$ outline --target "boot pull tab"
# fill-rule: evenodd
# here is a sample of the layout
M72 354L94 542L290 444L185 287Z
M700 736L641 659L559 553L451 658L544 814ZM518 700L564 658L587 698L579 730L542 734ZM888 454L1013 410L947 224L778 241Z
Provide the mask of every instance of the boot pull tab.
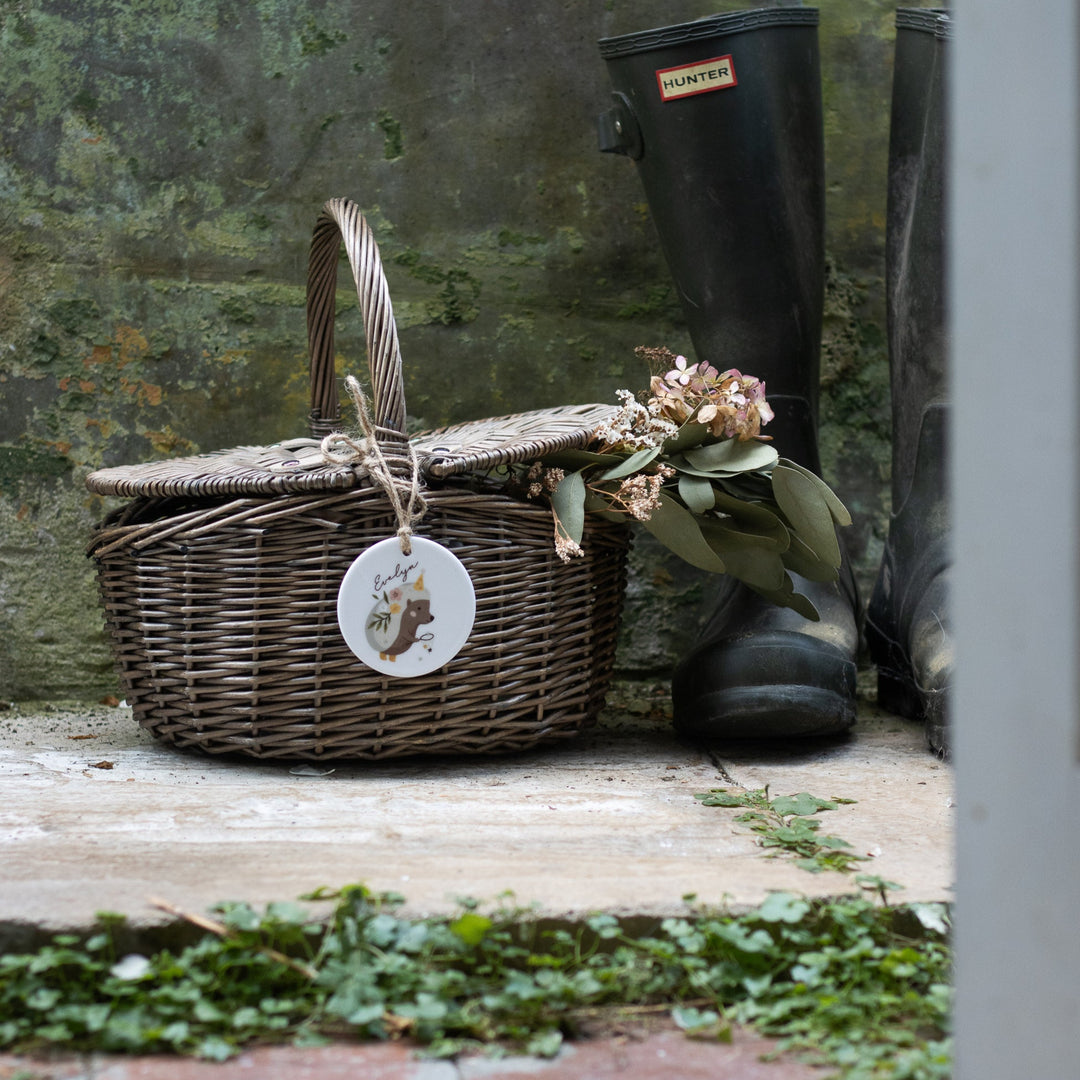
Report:
M620 153L636 161L643 156L644 150L641 131L629 99L619 91L612 94L613 104L612 108L597 117L597 128L599 149L603 152Z

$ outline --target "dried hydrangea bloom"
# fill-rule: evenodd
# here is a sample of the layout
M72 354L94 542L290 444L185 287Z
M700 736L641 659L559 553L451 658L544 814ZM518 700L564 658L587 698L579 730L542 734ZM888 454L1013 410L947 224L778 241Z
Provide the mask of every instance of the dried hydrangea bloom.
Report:
M674 366L664 376L654 375L649 383L651 396L647 407L653 415L666 418L679 425L693 419L709 428L711 434L718 438L736 438L743 441L768 438L761 435L761 427L773 419L774 414L765 397L765 383L752 376L744 375L735 368L721 373L708 363L687 366L684 358L676 357Z
M698 364L688 366L686 357L678 354L675 358L673 369L668 371L664 377L667 383L675 385L689 386L698 369Z

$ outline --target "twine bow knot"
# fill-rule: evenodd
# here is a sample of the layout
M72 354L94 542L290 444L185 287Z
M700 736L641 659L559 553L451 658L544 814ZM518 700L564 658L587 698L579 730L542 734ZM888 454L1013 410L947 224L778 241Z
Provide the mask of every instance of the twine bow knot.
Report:
M397 535L404 555L411 555L412 526L422 519L428 507L423 496L418 458L413 446L407 442L407 459L410 475L407 480L401 475L405 460L399 454L394 461L388 460L378 440L379 430L370 416L362 389L355 377L348 375L344 383L354 403L363 437L358 440L343 432L333 432L322 439L321 448L325 460L333 464L359 464L386 493L398 523ZM400 437L400 433L386 432Z

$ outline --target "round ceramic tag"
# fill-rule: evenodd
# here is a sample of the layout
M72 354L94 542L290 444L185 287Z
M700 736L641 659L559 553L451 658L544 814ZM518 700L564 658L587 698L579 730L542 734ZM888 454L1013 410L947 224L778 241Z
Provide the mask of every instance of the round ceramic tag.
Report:
M475 616L475 590L465 566L451 551L427 538L412 536L410 556L404 556L397 537L381 541L363 551L348 568L339 590L337 608L339 628L348 646L361 661L384 675L403 677L421 676L444 666L461 650L471 632Z

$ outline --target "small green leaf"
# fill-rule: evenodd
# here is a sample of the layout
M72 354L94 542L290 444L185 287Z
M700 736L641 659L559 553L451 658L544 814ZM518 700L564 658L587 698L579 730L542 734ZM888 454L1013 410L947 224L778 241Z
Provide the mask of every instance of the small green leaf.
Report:
M781 922L794 924L799 922L810 910L810 905L804 898L785 892L771 892L758 910L758 915L763 921L772 923Z
M753 804L748 801L747 795L740 795L729 792L725 789L718 789L705 793L694 794L694 798L706 806L735 807L742 807Z
M475 946L479 945L488 931L493 925L492 920L484 916L469 911L450 924L450 930L468 945Z
M210 1036L202 1041L196 1049L196 1056L218 1062L225 1062L237 1052L234 1046L217 1036Z
M837 808L837 803L816 797L806 792L801 792L795 795L776 797L771 803L773 810L782 815L800 815L807 816L815 814L820 810L832 810Z
M194 1003L193 1013L194 1017L201 1022L206 1023L212 1023L225 1019L225 1014L215 1005L210 1001L206 999L200 999Z
M839 850L852 848L851 844L842 838L830 835L818 835L817 842L823 847L832 850Z
M563 1042L563 1037L559 1029L550 1029L537 1033L527 1040L525 1047L525 1053L543 1058L553 1058L558 1054Z
M292 1041L292 1045L301 1048L318 1048L330 1045L332 1043L332 1039L315 1031L308 1029L302 1029L295 1037Z
M676 1007L671 1010L671 1017L676 1026L690 1034L695 1034L716 1027L720 1021L719 1014L712 1010L701 1010L691 1007Z

